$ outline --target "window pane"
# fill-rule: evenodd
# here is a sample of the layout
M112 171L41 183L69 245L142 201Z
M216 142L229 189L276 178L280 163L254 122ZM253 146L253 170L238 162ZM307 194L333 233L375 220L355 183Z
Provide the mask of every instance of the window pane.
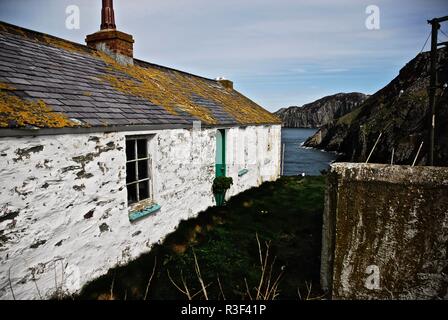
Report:
M138 178L139 180L143 179L148 178L148 160L140 160L142 161L138 161L138 173L139 177Z
M137 184L127 185L128 199L128 204L131 204L137 202Z
M139 192L140 200L143 200L149 198L149 194L148 181L144 181L144 182L139 183Z
M135 172L136 162L131 162L126 164L126 182L128 183L136 181L136 176Z
M148 154L147 149L147 140L145 139L139 139L141 140L137 140L137 146L138 158L146 158Z
M126 143L126 151L127 161L134 160L135 158L135 140L127 140Z

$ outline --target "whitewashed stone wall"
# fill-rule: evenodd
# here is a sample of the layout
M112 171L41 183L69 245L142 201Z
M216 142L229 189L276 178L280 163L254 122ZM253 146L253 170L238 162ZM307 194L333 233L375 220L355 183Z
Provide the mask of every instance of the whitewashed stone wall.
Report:
M216 129L193 130L177 129L159 131L106 133L48 136L0 138L0 299L47 299L57 292L74 293L89 281L105 273L113 266L126 263L149 250L153 244L161 240L176 228L180 221L194 216L214 203L211 187L215 172ZM228 197L278 177L280 170L280 126L250 126L246 128L231 128L227 130L227 175L233 177L234 185L228 193ZM125 139L126 135L146 135L150 136L149 147L152 158L154 201L161 205L161 211L133 223L129 222L125 178ZM237 172L243 168L250 171L240 178Z
M251 126L244 128L233 128L226 131L227 138L226 157L227 171L226 175L233 178L234 184L228 193L228 196L232 196L241 192L252 186L257 186L266 181L274 181L280 174L281 126ZM244 175L238 178L238 172L243 169L250 170Z

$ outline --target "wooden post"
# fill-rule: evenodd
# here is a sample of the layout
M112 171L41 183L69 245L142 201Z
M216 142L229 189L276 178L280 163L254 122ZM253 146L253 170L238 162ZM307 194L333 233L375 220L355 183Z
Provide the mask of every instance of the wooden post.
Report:
M368 157L365 163L368 163L370 158L378 143L382 135L382 132L381 132L378 137Z
M435 97L437 86L437 47L445 43L437 43L438 33L440 27L440 23L443 22L448 21L448 16L443 16L445 17L435 18L427 22L432 25L431 44L430 67L430 82L428 90L429 102L429 106L431 114L430 121L429 153L428 162L430 166L434 165L435 134L436 118L436 106Z
M431 114L430 121L429 160L429 165L432 166L434 165L434 151L435 129L435 98L437 79L436 65L437 63L437 43L438 29L440 28L440 24L436 21L432 20L428 22L432 25L431 47L430 62L430 82L428 90L429 100L429 107Z
M423 141L422 141L418 150L415 158L414 159L412 166L412 168L415 164L417 160L423 144Z

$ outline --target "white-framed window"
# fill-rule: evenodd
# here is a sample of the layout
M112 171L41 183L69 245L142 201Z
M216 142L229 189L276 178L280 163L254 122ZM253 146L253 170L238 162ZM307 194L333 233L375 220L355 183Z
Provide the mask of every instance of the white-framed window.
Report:
M148 147L151 137L147 136L126 136L126 181L128 205L132 205L145 200L151 200L152 196L152 162Z

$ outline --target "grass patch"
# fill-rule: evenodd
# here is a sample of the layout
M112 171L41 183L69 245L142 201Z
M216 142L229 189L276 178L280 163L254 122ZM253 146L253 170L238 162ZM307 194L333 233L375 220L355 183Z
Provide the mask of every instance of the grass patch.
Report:
M359 115L363 108L362 107L364 105L362 105L351 112L337 119L337 124L342 125L340 124L350 125Z
M194 252L196 254L201 273L210 299L221 299L223 291L226 299L248 299L245 278L250 292L258 285L261 273L259 251L256 238L257 233L263 250L265 242L271 241L270 254L272 264L274 255L276 259L272 272L273 278L283 272L279 287L279 299L299 299L298 288L306 297L308 284L312 283L314 296L319 294L319 279L322 215L324 199L324 177L283 177L275 182L265 183L259 187L251 189L233 198L223 207L214 207L200 213L197 218L181 222L176 231L168 236L162 244L156 246L149 252L125 266L112 269L104 276L88 284L77 298L82 299L128 299L144 299L147 285L156 260L157 264L147 295L147 299L186 299L185 295L175 288L168 276L168 271L173 280L178 284L185 282L192 293L200 292L201 286L195 272Z

